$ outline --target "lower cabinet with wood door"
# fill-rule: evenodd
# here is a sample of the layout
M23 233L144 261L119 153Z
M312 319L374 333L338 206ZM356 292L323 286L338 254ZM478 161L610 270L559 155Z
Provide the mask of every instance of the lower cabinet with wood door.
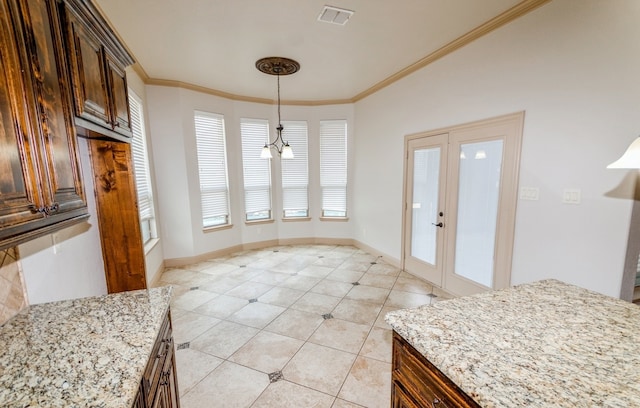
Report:
M425 407L444 408L482 408L475 401L466 394L413 347L394 331L393 336L392 381L392 408L421 408Z
M170 312L168 312L157 338L138 390L134 403L133 408L177 408L180 406L176 374L175 357Z

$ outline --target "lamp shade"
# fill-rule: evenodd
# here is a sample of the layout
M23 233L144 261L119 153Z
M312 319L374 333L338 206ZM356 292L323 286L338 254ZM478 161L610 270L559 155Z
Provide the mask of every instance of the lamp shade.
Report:
M292 149L287 142L283 147L282 149L281 158L284 159L293 159L294 157L294 155Z
M262 149L260 157L264 159L271 159L272 157L271 151L269 146L267 145L265 145Z
M640 137L633 142L631 144L620 158L607 166L608 169L640 169Z

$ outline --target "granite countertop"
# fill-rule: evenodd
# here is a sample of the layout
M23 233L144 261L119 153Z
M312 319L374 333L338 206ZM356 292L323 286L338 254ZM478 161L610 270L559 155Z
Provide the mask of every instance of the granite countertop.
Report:
M412 309L400 310L388 313L385 320L406 340L480 405L486 408L501 407L640 407L640 307L628 302L606 296L554 280L544 280L507 289L444 301Z
M171 295L170 286L155 289L143 290L65 301L30 306L0 327L0 406L4 408L12 407L131 407L153 346L168 308Z

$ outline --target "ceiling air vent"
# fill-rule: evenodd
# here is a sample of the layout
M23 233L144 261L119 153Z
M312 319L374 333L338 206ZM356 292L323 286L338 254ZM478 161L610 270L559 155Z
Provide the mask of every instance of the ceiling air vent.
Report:
M354 11L339 8L331 6L325 5L322 11L318 17L318 21L330 23L340 25L345 25L349 19L354 13Z

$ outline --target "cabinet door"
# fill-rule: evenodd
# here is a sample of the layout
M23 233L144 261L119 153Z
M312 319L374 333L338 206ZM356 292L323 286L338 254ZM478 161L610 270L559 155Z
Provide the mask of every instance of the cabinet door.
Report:
M33 86L35 92L39 117L37 133L41 135L44 169L47 182L40 187L46 195L46 204L42 210L48 215L62 215L67 212L86 208L81 179L80 165L72 119L70 95L68 87L66 67L60 34L57 10L53 1L47 0L19 0L28 37L33 36L31 53Z
M101 237L107 287L109 293L140 289L146 288L144 253L137 206L133 167L130 144L129 143L91 139L89 141L94 180L97 211L99 227Z
M103 48L100 42L78 18L75 14L67 9L66 18L67 44L69 48L70 66L73 83L75 112L77 116L104 127L111 128L111 114L109 110L109 100L106 87L106 83Z
M21 74L22 70L17 52L16 33L11 29L15 26L12 22L9 6L5 0L0 0L0 7L0 240L13 235L20 226L43 219L44 214L33 211L43 205L43 201L38 192L38 178L36 174L34 142L27 126L27 109L24 93L25 85Z
M179 408L179 403L177 381L176 377L175 362L173 347L171 347L166 359L162 374L160 378L160 382L153 404L153 408Z
M130 113L128 99L128 90L125 71L115 62L113 57L108 53L105 53L107 65L107 74L109 82L109 94L111 98L112 114L111 120L115 131L130 137L132 136Z

